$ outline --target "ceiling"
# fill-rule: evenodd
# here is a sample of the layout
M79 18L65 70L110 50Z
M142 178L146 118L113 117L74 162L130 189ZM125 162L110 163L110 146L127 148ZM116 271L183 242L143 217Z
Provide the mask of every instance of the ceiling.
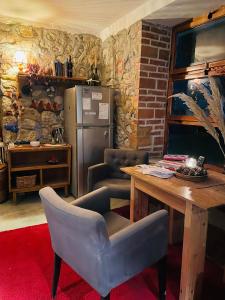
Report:
M32 24L49 28L54 28L75 33L88 33L97 35L104 39L124 28L126 28L140 19L148 19L154 22L172 26L179 23L184 20L206 13L215 9L221 5L225 4L224 0L142 0L66 0L62 1L58 0L2 0L0 3L0 21L6 23L12 23L19 22L23 24Z

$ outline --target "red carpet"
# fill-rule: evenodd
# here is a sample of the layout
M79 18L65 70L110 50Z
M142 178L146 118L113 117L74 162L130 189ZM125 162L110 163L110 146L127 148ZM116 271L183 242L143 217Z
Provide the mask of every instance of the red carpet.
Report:
M0 300L51 300L50 294L53 260L53 256L47 224L34 226L0 233ZM139 275L118 287L112 291L112 300L146 300L157 299L157 281L156 270L153 268L149 268ZM70 269L67 265L63 264L60 277L58 290L56 299L61 300L98 300L99 296L92 288ZM203 295L204 300L221 300L225 299L225 288L221 283L222 272L218 268L207 262L206 267ZM173 300L178 299L179 277L181 251L180 247L171 247L169 251L168 279L167 288L167 300Z

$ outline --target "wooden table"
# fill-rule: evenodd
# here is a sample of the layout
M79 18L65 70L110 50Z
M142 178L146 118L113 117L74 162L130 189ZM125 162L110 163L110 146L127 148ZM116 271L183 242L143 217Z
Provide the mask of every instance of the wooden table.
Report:
M175 177L168 179L163 179L148 175L143 175L137 167L126 167L120 169L131 176L131 186L130 215L131 221L135 221L143 217L147 214L145 195L146 194L162 202L172 208L184 214L184 224L183 247L181 272L180 293L179 299L185 300L200 299L201 287L204 268L206 240L207 235L208 213L209 208L220 206L225 204L225 175L213 171L209 171L209 177L206 181L197 183L183 180Z

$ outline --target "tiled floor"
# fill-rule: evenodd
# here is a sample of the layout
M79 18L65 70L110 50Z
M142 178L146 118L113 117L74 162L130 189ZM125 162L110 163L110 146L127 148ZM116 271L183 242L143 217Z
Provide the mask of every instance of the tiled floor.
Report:
M17 202L16 206L11 200L0 204L0 231L10 230L13 229L45 223L46 221L45 215L41 203L38 193L29 193L25 194L22 194L18 196ZM129 203L127 200L111 199L111 207L114 208L123 206ZM65 201L70 202L74 200L74 196L64 197L64 193L59 191L60 197L61 195Z

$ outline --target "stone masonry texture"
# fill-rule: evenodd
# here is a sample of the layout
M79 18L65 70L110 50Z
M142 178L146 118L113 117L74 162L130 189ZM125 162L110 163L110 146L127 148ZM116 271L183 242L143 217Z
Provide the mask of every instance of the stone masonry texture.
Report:
M43 87L37 85L31 97L22 96L18 104L18 91L17 82L14 70L16 65L13 59L16 50L24 50L30 63L38 63L42 68L51 67L55 59L64 62L68 56L72 56L75 76L87 76L92 64L97 63L103 85L115 88L116 92L115 99L115 146L120 148L145 149L155 156L161 155L163 150L168 80L171 36L171 30L166 27L152 24L146 21L140 21L121 31L102 42L99 38L86 34L72 34L52 29L52 30L17 24L6 24L0 23L0 58L1 118L3 127L3 137L6 142L24 138L35 139L38 135L31 129L39 127L39 133L47 139L50 135L48 121L58 125L63 124L63 94L61 89L56 88L54 97L47 94ZM23 129L16 133L4 129L8 124L18 124ZM22 102L23 110L22 118L16 111ZM49 111L50 105L55 105L56 111Z
M38 138L44 141L50 141L52 127L63 126L63 89L53 84L47 87L42 84L38 84L33 85L33 90L30 96L22 94L21 92L18 99L17 65L14 60L15 51L21 50L26 54L28 63L38 64L44 72L51 67L53 70L53 64L56 59L64 63L71 54L73 65L73 73L75 77L87 77L90 71L91 65L96 63L99 68L101 57L101 40L93 35L83 34L72 34L58 30L41 28L16 24L6 24L0 23L0 67L1 117L3 140L6 142L13 142L16 140L34 140ZM12 130L7 129L16 127L20 130L16 133Z

